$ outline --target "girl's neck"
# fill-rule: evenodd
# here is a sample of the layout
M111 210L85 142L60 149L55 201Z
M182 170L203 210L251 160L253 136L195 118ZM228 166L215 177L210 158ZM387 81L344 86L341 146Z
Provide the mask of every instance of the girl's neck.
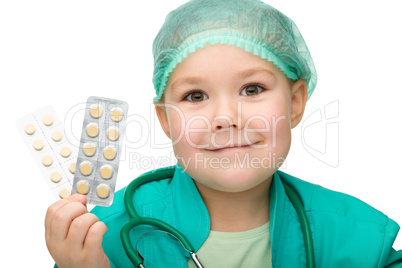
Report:
M269 194L272 178L272 176L259 185L246 191L235 193L218 191L205 186L194 180L196 186L208 210L211 224L210 230L214 231L229 232L239 232L253 229L263 225L269 221Z

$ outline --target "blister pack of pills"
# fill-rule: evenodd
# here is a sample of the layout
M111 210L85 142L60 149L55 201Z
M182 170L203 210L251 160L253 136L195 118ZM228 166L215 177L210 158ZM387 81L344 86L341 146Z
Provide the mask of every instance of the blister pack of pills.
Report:
M71 189L76 167L76 161L78 153L78 148L72 145L65 135L64 127L62 123L51 106L46 106L32 113L17 121L17 127L29 150L40 168L43 175L51 190L57 199L66 197L71 195Z
M113 200L118 171L120 154L124 139L125 126L128 110L128 104L123 101L91 96L87 101L77 161L77 165L72 188L72 193L78 193L87 195L87 203L102 206L110 206Z

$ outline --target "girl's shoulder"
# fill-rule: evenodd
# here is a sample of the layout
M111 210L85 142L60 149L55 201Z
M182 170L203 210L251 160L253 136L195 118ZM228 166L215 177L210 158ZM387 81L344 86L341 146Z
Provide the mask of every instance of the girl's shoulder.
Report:
M348 194L328 189L322 186L315 184L306 181L290 175L282 171L277 171L281 179L292 186L299 194L307 212L316 213L336 214L341 217L375 223L385 225L388 223L389 218L380 211L361 200Z

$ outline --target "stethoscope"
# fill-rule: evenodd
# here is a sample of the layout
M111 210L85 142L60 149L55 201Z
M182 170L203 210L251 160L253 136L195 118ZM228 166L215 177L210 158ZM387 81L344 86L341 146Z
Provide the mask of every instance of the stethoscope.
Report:
M197 268L204 268L196 256L194 248L186 237L182 233L172 226L160 220L154 218L142 217L137 214L132 201L134 191L139 186L145 183L173 177L175 169L171 168L162 170L142 175L131 182L127 187L124 193L124 202L127 212L131 219L124 224L121 230L120 235L124 249L127 255L136 268L145 268L144 264L144 259L138 250L138 241L143 234L138 238L136 246L137 250L135 250L129 237L129 233L131 229L139 225L151 225L160 229L152 231L162 231L176 238L190 255ZM283 181L282 181L286 194L293 205L299 218L303 235L306 252L307 268L315 268L313 241L312 238L311 229L301 199L294 189Z

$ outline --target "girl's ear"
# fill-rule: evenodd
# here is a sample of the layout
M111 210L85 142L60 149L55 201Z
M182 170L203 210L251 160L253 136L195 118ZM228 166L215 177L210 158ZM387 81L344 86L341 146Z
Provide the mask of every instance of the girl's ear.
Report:
M293 128L297 126L300 122L303 116L306 104L307 98L307 88L306 81L303 79L298 79L293 85L291 92L291 128Z
M158 117L160 123L163 130L168 137L170 139L171 139L170 134L170 129L168 120L164 103L156 102L154 101L153 103L155 107L156 113Z

